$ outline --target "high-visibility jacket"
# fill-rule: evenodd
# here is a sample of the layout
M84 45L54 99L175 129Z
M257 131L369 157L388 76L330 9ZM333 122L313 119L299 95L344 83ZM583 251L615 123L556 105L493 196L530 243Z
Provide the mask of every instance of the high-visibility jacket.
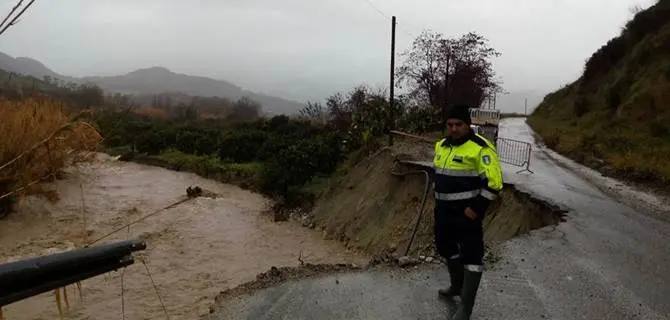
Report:
M435 171L434 180L435 201L455 204L459 203L472 208L479 216L483 217L490 202L496 198L503 186L502 172L495 146L484 137L471 131L469 136L459 141L449 141L449 139L442 139L435 144L435 154L433 162Z

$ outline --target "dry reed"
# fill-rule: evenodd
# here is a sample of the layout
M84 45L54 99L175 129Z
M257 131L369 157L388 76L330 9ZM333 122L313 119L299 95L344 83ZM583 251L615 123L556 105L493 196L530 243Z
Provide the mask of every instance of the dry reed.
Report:
M83 160L80 156L82 151L91 151L96 150L102 138L95 128L86 122L78 121L80 114L74 117L68 117L68 107L60 101L48 99L34 99L30 98L18 101L0 99L0 199L10 196L19 196L35 189L29 187L46 178L54 175L64 167L74 162Z

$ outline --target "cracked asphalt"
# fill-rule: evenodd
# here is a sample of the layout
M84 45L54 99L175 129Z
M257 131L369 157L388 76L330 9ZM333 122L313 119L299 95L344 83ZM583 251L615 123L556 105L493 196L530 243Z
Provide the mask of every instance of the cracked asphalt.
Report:
M485 272L472 319L670 319L670 224L667 220L628 205L630 200L602 191L604 186L592 184L583 174L571 169L575 164L566 165L566 160L534 142L532 132L521 118L505 119L499 136L533 143L530 168L535 174L515 173L520 168L505 166L505 180L525 192L567 210L567 221L555 226L539 229L505 243L500 248L501 261L492 269ZM438 265L427 265L408 269L387 269L331 275L292 282L218 302L209 319L448 319L454 308L454 304L438 300L436 290L449 282L445 268Z

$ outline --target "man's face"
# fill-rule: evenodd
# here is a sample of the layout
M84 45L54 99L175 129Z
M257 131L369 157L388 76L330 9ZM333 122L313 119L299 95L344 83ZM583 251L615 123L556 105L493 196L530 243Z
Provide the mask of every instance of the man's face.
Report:
M469 127L464 121L456 119L448 119L447 122L448 135L452 138L455 139L459 139L465 137L469 131Z

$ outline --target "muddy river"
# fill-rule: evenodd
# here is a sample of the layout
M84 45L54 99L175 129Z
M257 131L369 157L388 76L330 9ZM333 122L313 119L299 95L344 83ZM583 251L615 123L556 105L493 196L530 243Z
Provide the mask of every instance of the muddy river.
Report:
M191 174L131 163L117 161L100 153L95 161L68 169L66 178L52 183L49 187L57 191L60 199L54 202L42 198L30 197L21 202L18 212L0 221L0 261L5 262L80 246L145 215L184 198L186 186L196 185L218 194L216 198L197 198L151 217L105 239L101 243L141 236L146 238L148 249L136 255L136 263L122 270L82 281L82 297L73 285L67 288L69 308L63 303L63 319L122 319L125 313L125 319L167 319L161 301L166 307L170 319L194 319L206 312L215 295L222 290L254 279L256 274L266 271L272 266L296 266L300 255L306 263L347 263L366 264L367 258L347 251L337 242L324 240L319 232L303 228L292 222L275 223L264 212L268 200L262 196L233 186L219 183ZM32 319L58 319L59 315L54 292L50 292L3 307L5 320Z

